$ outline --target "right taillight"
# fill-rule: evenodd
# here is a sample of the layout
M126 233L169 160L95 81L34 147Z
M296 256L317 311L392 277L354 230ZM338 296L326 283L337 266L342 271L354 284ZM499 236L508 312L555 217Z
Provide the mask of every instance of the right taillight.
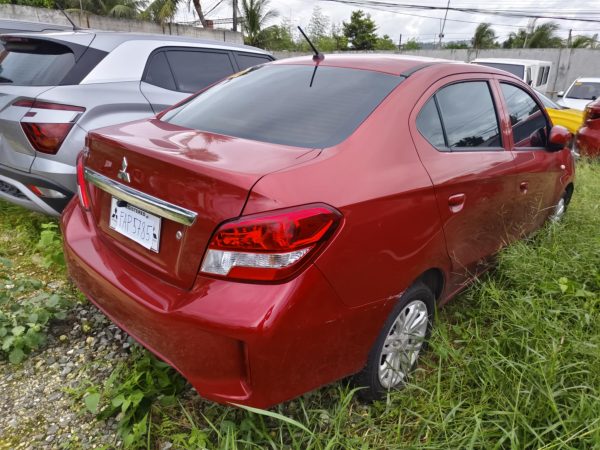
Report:
M77 178L78 196L81 207L85 210L89 210L90 202L86 185L83 161L84 157L84 152L81 152L77 158L76 171L77 169Z
M290 277L300 268L303 263L323 245L339 225L342 216L338 211L328 205L316 204L247 216L225 223L215 232L202 262L201 271L206 274L234 279L256 281L276 281Z
M29 99L14 101L13 106L29 108L29 111L25 114L21 120L21 126L24 132L32 146L36 151L48 154L56 154L60 148L64 140L85 108L77 106L53 103Z

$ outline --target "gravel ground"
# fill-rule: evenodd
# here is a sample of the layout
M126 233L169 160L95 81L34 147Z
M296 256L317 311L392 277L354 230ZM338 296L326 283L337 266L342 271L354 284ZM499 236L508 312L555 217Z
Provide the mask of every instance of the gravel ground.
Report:
M116 431L116 423L114 418L102 423L86 411L82 403L78 404L68 392L103 382L118 362L128 357L131 341L125 333L112 324L92 304L86 303L75 307L64 321L54 323L50 326L47 345L40 351L31 355L18 367L0 359L0 449L110 448L121 447Z

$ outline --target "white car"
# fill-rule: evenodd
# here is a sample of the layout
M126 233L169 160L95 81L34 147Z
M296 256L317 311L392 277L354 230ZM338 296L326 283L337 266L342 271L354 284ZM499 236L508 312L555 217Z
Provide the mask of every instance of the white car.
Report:
M571 85L566 92L562 91L557 94L560 99L556 102L559 104L566 107L583 111L588 103L595 100L600 97L600 78L593 78L577 78Z
M552 66L552 62L546 61L523 59L493 58L478 58L470 62L475 64L487 66L503 70L513 74L538 91L543 93L547 92L549 76Z

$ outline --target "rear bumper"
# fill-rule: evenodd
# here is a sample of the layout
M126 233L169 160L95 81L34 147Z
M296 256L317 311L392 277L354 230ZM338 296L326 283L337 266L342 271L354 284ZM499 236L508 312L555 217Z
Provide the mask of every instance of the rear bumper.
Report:
M30 173L19 171L0 164L0 198L29 209L47 214L58 216L68 203L73 195L73 192L46 179L41 176ZM51 189L64 195L64 198L55 198L39 197L27 186L31 185Z
M589 128L591 127L583 126L579 131L576 137L576 145L578 153L583 156L587 156L596 157L600 156L600 130Z
M143 345L177 369L203 397L222 403L238 403L264 408L295 397L310 390L356 372L363 367L369 350L392 305L392 301L351 309L345 306L316 267L311 265L299 276L286 283L269 285L242 283L198 277L192 290L184 290L166 283L126 261L105 246L101 237L74 200L65 210L62 221L66 258L71 276L83 293L109 317Z

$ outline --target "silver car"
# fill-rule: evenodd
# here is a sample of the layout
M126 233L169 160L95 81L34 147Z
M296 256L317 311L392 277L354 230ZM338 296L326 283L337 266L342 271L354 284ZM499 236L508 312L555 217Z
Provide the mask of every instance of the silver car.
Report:
M0 36L0 43L5 47L0 53L0 198L46 214L59 215L76 190L76 156L83 149L86 133L93 129L150 116L227 76L249 67L274 60L271 55L259 49L241 45L171 36L93 31L86 30L50 33L19 33Z

